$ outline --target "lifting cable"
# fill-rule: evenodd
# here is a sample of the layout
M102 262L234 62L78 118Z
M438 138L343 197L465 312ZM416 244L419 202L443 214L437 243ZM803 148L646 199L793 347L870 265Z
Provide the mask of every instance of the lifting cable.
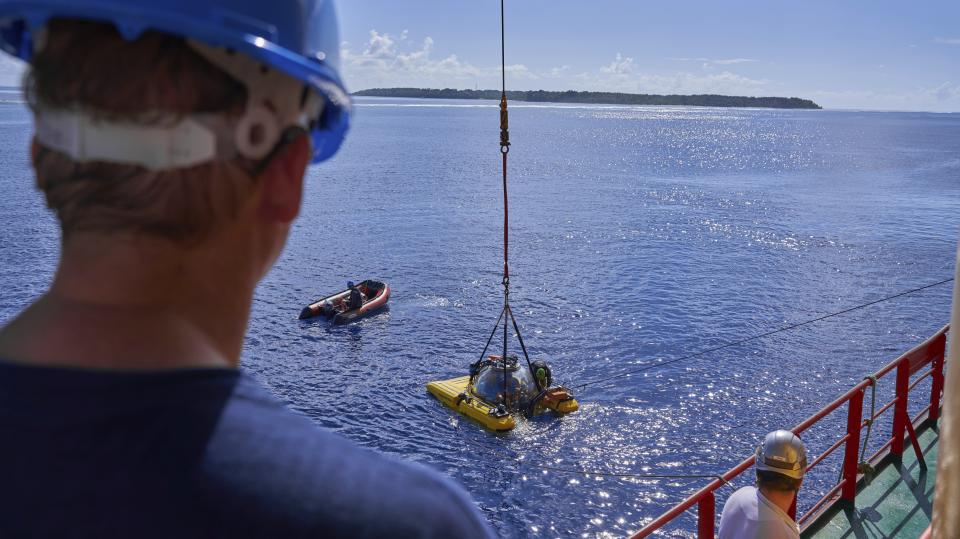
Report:
M503 277L501 282L504 292L504 305L485 346L480 356L480 363L484 358L487 350L499 326L500 320L503 319L503 345L502 360L503 366L504 400L505 405L508 392L507 381L508 334L511 323L516 335L531 375L533 375L533 370L528 353L517 323L509 303L509 287L510 283L508 259L509 247L508 193L507 182L507 159L510 148L508 120L507 99L505 80L505 31L504 0L501 0L501 67L502 87L500 103L500 151L502 158L502 177L504 214L503 227Z
M478 363L483 360L502 319L503 323L503 352L502 357L504 373L504 395L507 395L507 364L508 332L511 321L531 375L533 369L517 323L509 303L509 233L507 171L507 157L510 150L505 72L505 43L504 0L501 0L501 71L502 83L500 105L500 151L502 158L502 176L504 215L503 230L503 272L504 304L481 354ZM572 389L579 389L676 363L801 327L950 282L955 279L951 278L804 321L779 328L674 359L653 363L616 375L576 385ZM556 473L629 479L713 479L733 488L720 474L658 474L603 472L594 470L585 470L526 463L526 466ZM512 460L519 468L523 462ZM870 423L866 440L869 440ZM509 458L501 462L511 462Z
M663 361L648 363L636 369L573 386L572 389L578 389L597 384L608 382L642 372L658 368L690 359L731 347L740 345L769 336L801 327L867 307L954 281L954 278L948 278L937 282L905 291L845 309L755 335L735 342L731 342L681 357Z

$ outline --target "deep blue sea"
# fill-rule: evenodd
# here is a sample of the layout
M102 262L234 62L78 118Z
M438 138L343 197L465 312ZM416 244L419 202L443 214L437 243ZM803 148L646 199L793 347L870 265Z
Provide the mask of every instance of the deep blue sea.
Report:
M497 110L493 102L358 99L352 132L338 157L310 170L302 214L293 229L285 253L257 291L243 366L295 409L362 445L438 468L463 484L503 537L602 537L627 535L703 485L707 480L616 478L604 474L718 474L747 457L767 431L792 426L944 325L949 317L950 284L742 345L617 380L617 374L654 362L678 357L953 276L960 219L960 114L512 104L510 162L512 303L532 357L551 361L556 377L571 385L605 379L577 393L582 410L566 418L524 421L510 434L494 435L440 405L424 388L431 380L461 375L478 356L501 307L502 208ZM0 104L0 324L42 292L51 279L60 246L56 225L34 188L26 154L32 125L23 104ZM351 325L331 328L325 322L296 320L302 305L363 277L385 279L393 289L389 311ZM839 462L830 458L805 481L800 507L809 507L836 478ZM812 455L819 454L841 433L844 413L804 436ZM670 528L670 536L693 536L695 521L692 511Z

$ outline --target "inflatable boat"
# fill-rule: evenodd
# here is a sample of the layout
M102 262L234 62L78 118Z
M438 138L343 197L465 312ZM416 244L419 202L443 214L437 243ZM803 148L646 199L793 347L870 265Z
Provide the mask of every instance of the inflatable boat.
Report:
M374 280L365 280L354 286L361 293L362 303L359 307L350 308L349 299L351 291L349 287L345 290L320 299L303 308L299 316L300 320L308 319L322 316L330 320L335 324L347 323L382 309L386 304L390 295L390 289L388 284Z

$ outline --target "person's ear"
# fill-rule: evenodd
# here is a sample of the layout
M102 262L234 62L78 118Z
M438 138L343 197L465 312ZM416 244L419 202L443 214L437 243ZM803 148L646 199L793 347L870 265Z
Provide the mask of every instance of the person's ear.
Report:
M35 136L31 138L30 148L29 150L32 168L35 172L35 184L36 188L42 191L45 191L45 179L41 175L40 163L43 157L48 150L43 146L39 144Z
M262 193L259 210L261 217L269 221L285 224L289 223L298 215L302 197L303 177L311 155L307 134L303 133L284 145L271 159L260 175Z

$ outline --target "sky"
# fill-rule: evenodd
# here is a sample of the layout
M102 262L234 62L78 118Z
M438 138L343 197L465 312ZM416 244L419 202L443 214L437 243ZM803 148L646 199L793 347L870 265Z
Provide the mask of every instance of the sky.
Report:
M960 112L960 0L826 1L611 0L506 0L507 89L584 90L642 93L709 93L810 98L827 108ZM348 0L339 2L344 77L350 90L395 86L499 89L500 39L499 2L495 0Z
M708 93L809 98L828 108L960 112L960 0L829 0L784 1L699 0L506 0L507 89L582 90L640 93ZM350 90L399 86L442 88L499 88L500 40L499 2L495 0L339 0L342 73ZM0 85L18 85L23 68L18 62L0 54Z

